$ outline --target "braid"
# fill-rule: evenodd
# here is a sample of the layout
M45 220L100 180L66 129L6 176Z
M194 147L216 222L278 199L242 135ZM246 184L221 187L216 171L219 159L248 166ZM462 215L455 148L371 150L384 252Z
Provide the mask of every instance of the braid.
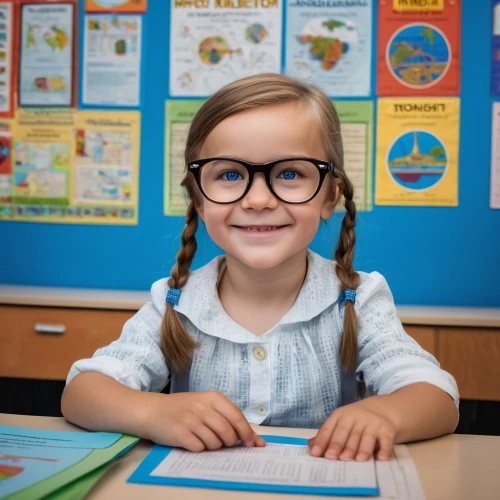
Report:
M343 171L338 171L344 186L344 195L346 212L342 222L341 230L335 251L336 273L342 284L340 292L349 289L356 290L360 283L360 278L358 273L354 270L353 263L356 238L354 229L356 220L356 208L353 198L353 186ZM357 328L358 324L357 317L353 302L346 301L344 315L344 330L341 351L341 366L350 372L354 372L356 365L357 351L358 347L357 338Z
M171 304L168 302L161 326L161 340L162 350L167 360L171 362L176 370L180 371L186 367L192 355L193 351L198 345L189 335L184 328L176 312ZM187 281L189 274L189 269L197 248L197 244L195 236L198 225L198 215L193 201L191 200L186 213L186 225L181 234L181 246L176 256L177 261L171 271L171 276L168 282L169 288L182 288Z

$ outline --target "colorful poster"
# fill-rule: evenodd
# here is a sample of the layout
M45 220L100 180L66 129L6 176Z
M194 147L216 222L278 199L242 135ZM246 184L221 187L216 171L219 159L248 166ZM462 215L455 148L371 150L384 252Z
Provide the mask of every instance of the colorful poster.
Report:
M103 12L126 13L145 13L147 10L147 0L85 0L85 12Z
M0 122L0 218L4 220L75 223L122 224L137 224L140 130L140 112L80 111L75 115L74 111L62 109L56 110L31 108L17 111L14 136L6 123ZM13 136L14 140L11 164L8 157L9 146Z
M14 53L14 31L17 20L15 17L15 5L11 2L0 2L0 116L9 117L13 117L15 85L14 83L15 73L14 64L18 57Z
M84 17L85 31L83 75L82 100L84 104L129 107L136 107L140 105L141 42L142 28L141 16L99 15L89 15Z
M344 168L347 175L354 187L354 200L358 211L370 211L372 207L372 147L373 125L373 103L369 101L338 101L334 103L341 122L341 130L344 153Z
M14 121L12 120L0 118L0 219L3 217L9 217L12 213L12 192L13 188L12 181L13 172L12 161L12 142Z
M410 2L406 0L379 0L378 26L377 93L381 96L399 95L414 96L458 95L459 91L461 4L460 0L439 0L419 2Z
M458 145L459 141L460 103L458 98L443 98L387 98L378 100L376 182L376 192L375 201L377 205L458 206Z
M495 102L493 105L492 134L492 147L491 170L490 204L490 208L500 209L500 102Z
M372 7L371 0L360 2L303 2L299 0L288 0L286 28L286 63L285 72L292 77L318 85L329 95L334 97L345 96L369 96L371 92L370 75L371 71L372 21Z
M34 106L71 107L74 103L74 81L75 57L74 50L75 3L24 3L21 7L21 26L19 80L19 106Z
M491 94L495 96L500 96L500 0L492 0L493 19L492 28L492 59L491 82Z
M76 116L76 154L73 202L83 210L91 209L94 215L100 217L102 222L137 223L140 132L140 113L136 111L128 112L93 111L79 111Z
M179 101L167 100L165 110L166 116L165 137L165 141L164 206L164 215L185 215L187 207L185 192L180 184L186 171L184 153L190 124L194 116L204 102L199 100Z
M256 0L240 2L213 0L194 1L188 0L176 0L171 2L170 79L170 96L208 96L223 86L242 77L263 72L280 72L281 62L282 10L281 3L276 0Z

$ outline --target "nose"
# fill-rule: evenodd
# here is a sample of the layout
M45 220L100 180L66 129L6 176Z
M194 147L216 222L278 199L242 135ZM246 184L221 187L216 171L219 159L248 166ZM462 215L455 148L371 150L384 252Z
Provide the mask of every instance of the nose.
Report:
M267 184L263 173L257 173L254 177L250 189L241 202L242 208L246 209L263 210L267 208L272 209L276 208L278 204L278 200L270 190Z

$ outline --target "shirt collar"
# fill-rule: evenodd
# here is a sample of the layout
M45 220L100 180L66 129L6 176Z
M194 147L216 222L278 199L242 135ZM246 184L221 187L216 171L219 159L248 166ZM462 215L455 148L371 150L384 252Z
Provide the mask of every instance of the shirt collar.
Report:
M183 288L179 303L174 309L188 318L195 327L204 333L240 343L255 342L271 334L279 325L290 324L308 321L317 316L337 301L339 290L339 281L335 273L334 262L324 258L309 249L307 253L308 263L308 270L305 280L294 304L277 325L263 335L257 336L247 330L234 321L225 311L219 299L217 288L221 267L225 262L225 256L217 257L201 268L190 273L189 278Z

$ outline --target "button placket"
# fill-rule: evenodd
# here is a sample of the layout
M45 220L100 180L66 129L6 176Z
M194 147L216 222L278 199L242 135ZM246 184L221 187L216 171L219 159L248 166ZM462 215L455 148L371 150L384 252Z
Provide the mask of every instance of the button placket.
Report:
M250 363L251 375L250 400L250 410L254 415L252 423L260 424L264 421L268 414L270 407L270 390L271 382L269 345L265 343L260 343L255 345L251 351L251 359Z

